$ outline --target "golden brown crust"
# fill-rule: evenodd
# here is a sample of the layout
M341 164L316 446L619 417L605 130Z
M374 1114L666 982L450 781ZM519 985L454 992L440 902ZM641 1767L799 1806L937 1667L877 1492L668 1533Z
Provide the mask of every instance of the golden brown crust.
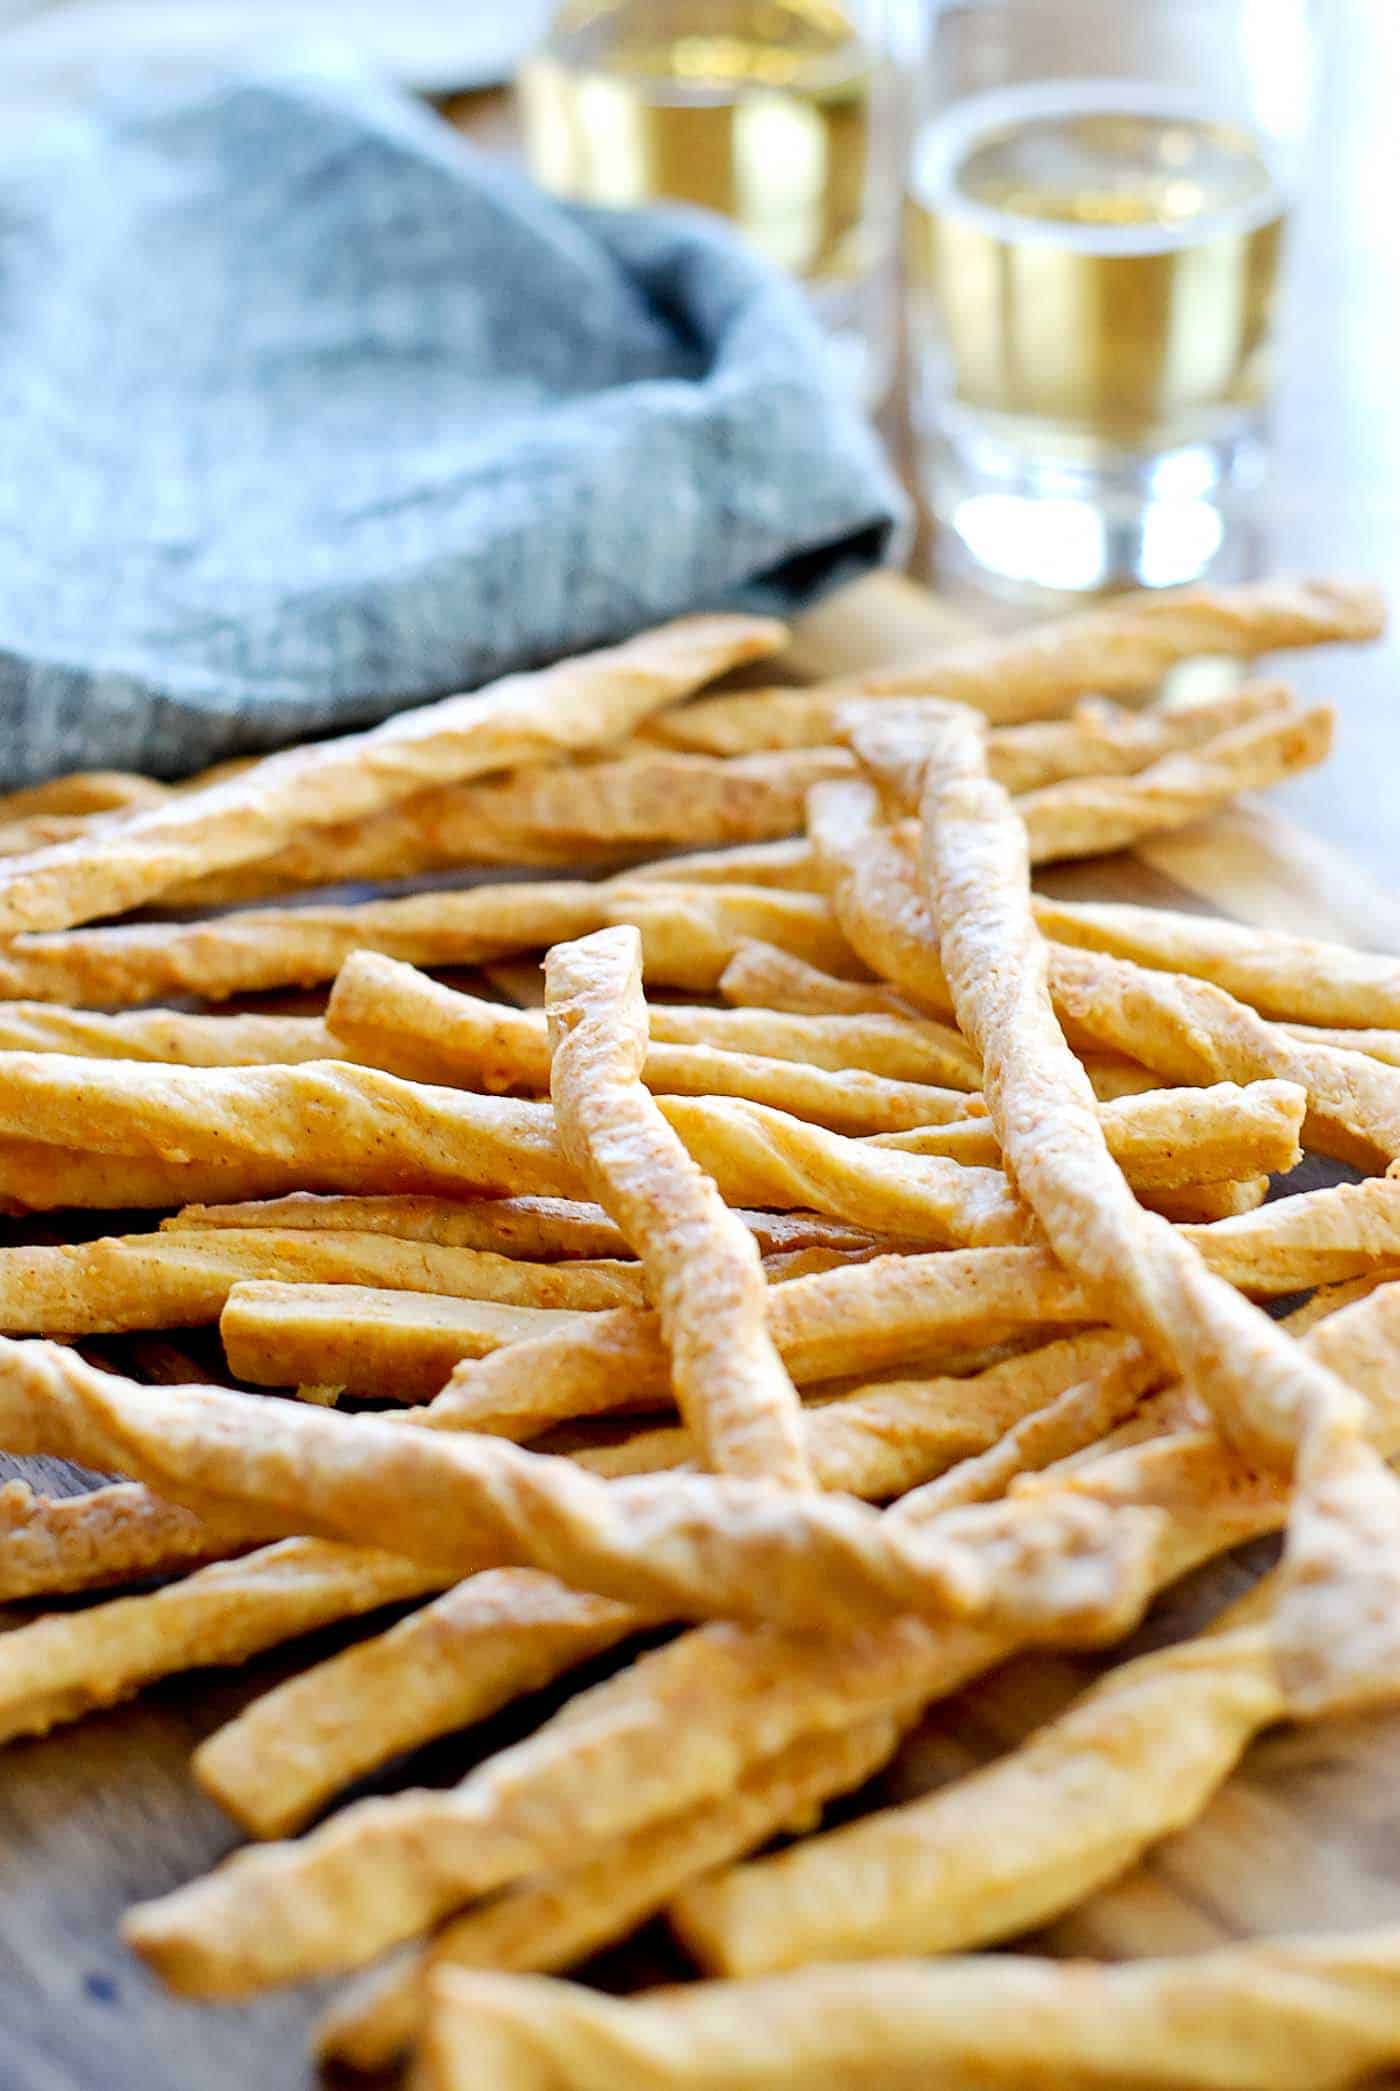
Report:
M202 1016L161 1009L106 1015L44 1003L0 1002L0 1051L48 1052L88 1058L177 1063L188 1066L239 1066L354 1057L320 1019L270 1015Z
M702 1880L683 1893L670 1914L686 1945L707 1972L751 1976L807 1963L971 1950L1048 1922L1123 1872L1154 1842L1195 1819L1238 1761L1252 1737L1286 1711L1266 1622L1192 1640L1119 1667L1008 1754L912 1803L884 1810L779 1855Z
M1299 1141L1307 1095L1294 1083L1258 1083L1249 1085L1223 1084L1206 1089L1176 1089L1137 1093L1097 1107L1108 1150L1136 1188L1173 1189L1186 1185L1240 1179L1258 1172L1290 1171L1301 1157ZM875 1143L895 1151L943 1155L971 1165L996 1166L1002 1158L991 1119L977 1118L877 1136Z
M275 1278L283 1283L376 1288L547 1309L592 1310L643 1301L641 1275L634 1264L613 1261L542 1263L371 1233L209 1228L73 1244L0 1248L0 1330L10 1334L40 1334L56 1328L75 1335L126 1329L188 1327L218 1320L232 1289L243 1281Z
M852 1501L783 1494L763 1484L675 1474L602 1483L565 1459L543 1457L469 1432L452 1437L392 1422L199 1387L137 1388L50 1344L0 1340L0 1422L16 1450L44 1451L128 1474L176 1500L247 1505L260 1533L271 1524L402 1552L448 1579L494 1565L527 1565L662 1614L779 1618L804 1625L859 1623L897 1608L952 1617L977 1612L1035 1620L1038 1629L1103 1630L1139 1596L1155 1531L1151 1521L1128 1529L1080 1506L1052 1506L1046 1516L1006 1516L999 1505L970 1510L933 1528L904 1531Z
M650 713L730 666L773 650L783 639L782 627L760 619L694 618L660 628L614 648L499 682L489 689L396 715L371 731L284 752L196 793L173 796L76 841L6 864L0 876L0 935L57 928L131 907L204 874L268 857L304 829L362 817L427 787L621 738Z
M647 1088L659 1094L707 1097L736 1096L781 1109L836 1130L857 1135L940 1121L970 1109L962 1081L953 1089L842 1065L840 1071L802 1060L800 1036L782 1034L780 1017L766 1025L743 1021L751 1012L682 1011L677 1019L664 1007L649 1012L650 1035L641 1072ZM412 968L375 954L361 953L349 960L338 975L328 1011L328 1025L349 1046L351 1056L416 1081L539 1094L549 1090L550 1052L543 1011L514 1009L443 987ZM959 1077L972 1075L971 1057L965 1049L943 1056ZM788 1055L774 1056L757 1048L779 1041L789 1045ZM755 1045L725 1043L726 1030L735 1039L749 1035Z
M1283 686L1272 682L1250 682L1235 690L1187 704L1158 703L1136 712L1095 697L1082 699L1067 718L994 728L987 744L992 777L1014 794L1077 776L1126 775L1279 708ZM862 701L846 685L834 684L810 690L776 689L700 698L662 714L641 729L641 739L733 758L762 749L795 751L830 743L845 712Z
M812 1487L796 1392L767 1330L767 1287L754 1238L728 1210L715 1183L698 1166L643 1085L650 1031L641 981L641 944L635 929L618 928L551 949L546 959L546 998L551 1054L550 1084L561 1145L639 1255L671 1357L675 1398L709 1468L799 1490Z
M188 1207L161 1223L163 1232L236 1228L369 1232L541 1261L581 1258L627 1258L633 1253L601 1207L587 1202L532 1196L468 1199L403 1196L365 1197L323 1195L301 1192L281 1199ZM815 1248L860 1251L872 1246L872 1236L812 1213L783 1214L735 1208L766 1255Z
M1127 2083L1170 2085L1179 2091L1342 2091L1400 2054L1400 1936L1394 1930L1237 1945L1200 1955L1108 1967L1014 1956L853 1964L746 1983L696 1985L632 2003L543 1976L445 1970L432 1978L420 2091L613 2091L723 2091L741 2077L749 2086L815 2091L859 2083L877 2054L884 2091L921 2091L930 2083L986 2091L1117 2091Z
M0 1636L0 1741L37 1733L128 1698L159 1677L207 1665L240 1663L260 1651L323 1624L421 1594L437 1586L433 1574L395 1555L322 1542L291 1541L206 1567L153 1593L111 1600L86 1610L48 1615Z
M286 986L309 987L330 979L355 950L370 949L423 965L472 965L586 933L610 922L633 921L643 932L649 974L671 986L708 992L744 938L766 939L838 973L851 964L847 947L817 895L756 887L685 887L657 880L635 884L564 881L492 885L353 905L255 909L186 923L149 923L18 938L0 953L0 989L5 996L112 1009L185 994L218 1001L236 994Z
M509 1891L444 1928L424 1952L353 1989L322 2020L317 2031L318 2051L362 2070L387 2067L413 2042L421 2023L425 1976L445 1966L547 1971L566 1968L622 1936L662 1907L677 1885L778 1833L809 1828L825 1800L861 1784L890 1756L899 1736L897 1720L865 1722L840 1735L799 1742L745 1776L732 1793L624 1837L591 1860L564 1866Z
M396 1754L477 1720L614 1643L632 1629L633 1613L616 1602L575 1591L529 1569L484 1572L460 1583L383 1633L340 1652L263 1695L201 1745L192 1760L196 1779L250 1834L264 1838L284 1836L302 1827L337 1791Z
M888 1368L943 1348L977 1346L1041 1325L1073 1324L1098 1319L1102 1306L1094 1287L1075 1282L1044 1248L1002 1248L889 1257L778 1288L770 1299L770 1327L792 1375L800 1382ZM465 1365L441 1398L441 1414L457 1416L461 1425L525 1439L571 1416L603 1413L633 1399L666 1397L665 1359L652 1315L621 1310L592 1316L563 1342L546 1339L503 1352L481 1367ZM1260 1297L1270 1297L1400 1266L1400 1182L1382 1179L1277 1201L1236 1219L1184 1231L1218 1276Z
M0 1486L0 1601L7 1603L28 1598L74 1592L170 1572L215 1558L225 1550L214 1519L155 1497L138 1484L114 1484L61 1498L37 1495L25 1481L15 1479ZM230 1550L237 1550L237 1530L230 1534Z
M462 1359L485 1356L496 1349L567 1331L578 1318L576 1311L435 1296L409 1290L392 1291L343 1283L326 1285L239 1281L231 1286L220 1319L220 1332L230 1369L238 1378L262 1386L289 1387L315 1383L381 1401L421 1402L437 1394Z
M736 845L793 834L802 827L805 792L811 784L850 769L849 753L833 746L777 756L760 752L731 759L637 746L619 760L520 770L501 780L432 789L380 813L307 836L260 862L176 888L165 899L178 906L239 904L305 887L394 879L467 864L574 866L649 848Z

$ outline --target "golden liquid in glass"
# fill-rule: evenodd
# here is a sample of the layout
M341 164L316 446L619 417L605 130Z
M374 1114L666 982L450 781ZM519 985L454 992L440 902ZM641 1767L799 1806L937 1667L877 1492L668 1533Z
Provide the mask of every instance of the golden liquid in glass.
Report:
M805 278L857 277L867 265L864 232L872 67L870 53L843 8L829 0L576 0L558 15L548 44L521 71L519 96L528 157L537 179L557 193L595 204L633 206L664 198L695 204L730 217L772 262Z
M1215 438L1258 406L1267 388L1267 360L1285 217L1285 199L1258 144L1245 129L1192 114L1147 90L1107 83L1060 82L983 97L932 123L917 139L906 211L906 254L914 307L914 338L926 386L973 413L991 435L1085 455L1107 448L1160 451Z

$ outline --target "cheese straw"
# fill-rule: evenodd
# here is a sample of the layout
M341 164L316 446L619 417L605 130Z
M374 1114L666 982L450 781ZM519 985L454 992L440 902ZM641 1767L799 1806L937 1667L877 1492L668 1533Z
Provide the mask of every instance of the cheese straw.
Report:
M1151 1845L1197 1818L1261 1729L1284 1718L1289 1708L1275 1665L1269 1623L1276 1599L1276 1576L1245 1600L1245 1618L1227 1618L1217 1630L1119 1666L1010 1752L906 1805L887 1809L762 1861L695 1883L672 1908L672 1921L704 1969L729 1975L755 1975L806 1963L970 1950L1042 1926L1129 1869Z
M1361 1436L1361 1406L1354 1393L1214 1274L1183 1235L1135 1203L1105 1144L1091 1088L1060 1031L1052 1006L1047 947L1032 922L1024 829L1004 792L987 777L982 731L971 713L948 708L930 735L898 716L860 728L856 744L879 764L912 765L921 776L920 868L959 1025L982 1054L986 1099L1008 1169L1069 1270L1102 1277L1111 1320L1127 1326L1189 1377L1228 1437L1265 1459L1296 1467L1299 1494L1289 1527L1279 1629L1293 1689L1314 1705L1370 1699L1389 1662L1400 1665L1400 1643L1387 1652L1381 1634L1358 1628L1352 1615L1382 1608L1384 1593L1400 1583L1400 1486Z
M190 1327L217 1320L233 1287L242 1280L263 1278L452 1295L467 1302L487 1301L532 1308L586 1310L642 1301L641 1273L633 1263L585 1260L540 1264L469 1249L403 1241L385 1234L204 1228L75 1244L0 1247L0 1331L32 1335L56 1328L73 1335L128 1329Z
M47 815L82 816L124 810L137 805L157 803L167 796L169 787L136 773L119 771L75 772L0 795L0 821L9 822Z
M705 1984L629 2002L543 1976L444 1970L431 1979L426 2034L416 2082L425 2091L597 2091L726 2091L740 2081L752 2091L819 2091L860 2082L877 2055L881 2091L1021 2091L1034 2081L1059 2091L1120 2091L1128 2084L1195 2091L1339 2091L1400 2057L1400 1932L1380 1931L1235 1945L1202 1955L1108 1966L1001 1955L927 1965L898 1961L824 1969L751 1983Z
M402 1196L362 1197L296 1193L284 1198L222 1205L192 1205L161 1222L162 1231L245 1228L282 1230L370 1232L542 1261L576 1258L627 1258L633 1253L601 1207L588 1202L529 1196L467 1199ZM813 1213L782 1214L734 1208L766 1254L813 1248L862 1251L871 1248L874 1237Z
M394 1755L468 1722L555 1674L540 1663L528 1626L540 1614L570 1629L559 1641L560 1667L576 1659L574 1633L587 1631L587 1654L622 1639L642 1622L633 1610L571 1591L524 1570L477 1576L377 1638L345 1651L265 1694L200 1747L195 1775L247 1831L261 1837L284 1835L302 1826L337 1790ZM820 1486L872 1499L889 1498L989 1445L1020 1419L1050 1414L1065 1389L1093 1402L1105 1430L1161 1378L1160 1372L1132 1340L1101 1332L1042 1347L967 1378L876 1383L805 1415L808 1454ZM694 1449L683 1431L645 1433L617 1448L575 1455L594 1473L658 1471L689 1457Z
M840 1130L866 1132L934 1122L975 1109L961 1092L975 1088L977 1069L968 1047L948 1031L941 1069L954 1075L955 1087L935 1086L919 1075L906 1080L841 1064L804 1063L804 1026L776 1014L766 1022L750 1011L673 1011L660 1007L648 1011L650 1038L642 1075L648 1087L658 1093L743 1096L806 1116ZM355 1057L417 1080L487 1089L548 1092L551 1065L543 1011L516 1009L444 988L407 965L372 953L360 953L340 969L326 1021ZM827 1046L832 1057L846 1046L838 1030ZM809 1019L810 1044L820 1046L823 1031ZM894 1025L887 1052L897 1055L901 1041ZM786 1044L788 1052L773 1054L773 1044Z
M255 909L191 922L147 923L18 938L0 953L0 990L6 999L29 998L97 1008L117 1008L185 994L216 1001L241 993L329 981L354 950L373 949L424 965L474 965L515 952L530 951L617 921L632 921L642 930L649 973L669 986L705 991L714 985L738 942L749 936L768 940L839 973L851 965L847 948L818 895L761 888L678 886L658 881L633 884L560 881L493 885L353 905Z
M1178 1188L1187 1184L1237 1179L1259 1172L1289 1171L1302 1156L1298 1140L1306 1102L1305 1092L1295 1083L1257 1083L1244 1087L1226 1083L1207 1089L1176 1089L1134 1094L1097 1108L1105 1143L1129 1182L1140 1188ZM971 1165L996 1166L1002 1158L991 1119L980 1117L876 1136L872 1144L898 1152L945 1155Z
M428 1976L447 1966L545 1972L568 1967L616 1940L663 1906L675 1885L784 1830L807 1830L825 1801L864 1782L892 1754L901 1730L898 1720L887 1718L859 1725L837 1738L798 1743L748 1774L732 1793L621 1839L594 1859L563 1866L509 1891L448 1925L424 1952L366 1981L332 2006L316 2030L319 2052L363 2070L387 2067L418 2037Z
M267 857L308 827L329 827L393 804L420 789L621 739L650 713L737 663L773 651L785 636L782 627L761 619L705 617L678 621L607 650L399 714L374 729L277 754L195 793L172 796L75 841L6 864L0 876L0 935L57 928L138 905L196 877Z
M968 1623L932 1626L905 1615L843 1639L716 1626L683 1636L586 1694L525 1741L485 1762L451 1793L418 1793L350 1808L301 1843L236 1858L210 1878L133 1914L127 1933L170 1983L203 1995L241 1995L301 1972L363 1961L480 1895L731 1788L747 1768L796 1740L951 1693L1022 1646L1013 1634ZM1243 1539L1278 1528L1287 1512L1287 1491L1277 1478L1249 1469L1212 1433L1190 1426L1166 1437L1094 1456L1037 1484L1049 1497L1090 1495L1123 1508L1150 1502L1170 1510L1153 1575L1158 1588ZM1304 1342L1366 1393L1379 1448L1400 1451L1400 1407L1393 1398L1400 1287L1388 1286L1310 1329Z
M640 937L623 926L552 948L546 959L546 998L551 1054L550 1088L563 1149L639 1255L671 1357L675 1398L709 1468L796 1489L811 1488L798 1399L766 1325L767 1289L756 1243L726 1206L714 1181L699 1168L644 1086L649 1029L642 984Z
M398 1551L449 1578L496 1565L540 1566L577 1585L671 1614L781 1618L794 1625L855 1624L903 1607L917 1613L1034 1619L1038 1629L1106 1630L1138 1596L1156 1527L1153 1520L1121 1530L1094 1505L1051 1506L1043 1517L978 1505L931 1528L905 1531L855 1502L780 1493L762 1484L676 1474L601 1482L565 1459L544 1457L468 1433L452 1436L204 1387L137 1388L50 1344L0 1340L0 1441L18 1451L42 1451L127 1473L174 1500L246 1505L260 1533L271 1524Z
M1051 993L1058 1016L1076 1045L1106 1046L1153 1067L1169 1079L1190 1082L1276 1078L1296 1081L1308 1091L1305 1143L1368 1168L1400 1152L1400 1081L1394 1071L1364 1057L1307 1045L1206 981L1158 973L1104 956L1051 945L1047 957ZM951 1014L951 1001L931 919L905 838L879 824L879 799L872 786L854 783L822 786L810 796L809 825L831 882L832 906L854 949L905 996L943 1016Z
M925 658L780 697L783 744L829 743L839 707L858 695L925 695L968 704L998 725L1054 718L1083 695L1130 696L1152 689L1177 662L1201 653L1246 659L1278 648L1374 638L1384 627L1384 605L1377 591L1364 586L1304 580L1124 596L1100 608L1018 632L968 641ZM642 730L676 735L682 744L728 750L769 743L744 737L743 727L767 716L774 693L765 692L699 701ZM687 723L694 716L700 735Z
M225 1535L215 1519L161 1500L137 1484L115 1484L61 1497L39 1496L21 1479L0 1486L0 1602L9 1603L36 1596L69 1593L184 1568L239 1548L242 1528L236 1519Z
M224 905L285 893L299 887L395 879L466 864L567 865L670 844L701 847L788 835L801 828L805 792L814 782L850 771L848 751L834 747L777 755L761 752L729 759L630 745L620 760L523 769L500 780L432 789L368 818L312 832L260 862L176 888L166 899L176 905Z
M1037 926L1055 942L1132 961L1139 965L1207 980L1268 1017L1323 1026L1382 1028L1400 1024L1400 960L1343 944L1302 937L1218 918L1122 904L1064 902L1041 898L1036 901ZM1348 1044L1347 1039L1330 1037L1315 1043ZM1357 1040L1350 1050L1372 1050Z
M294 1165L314 1187L379 1192L423 1189L572 1195L582 1186L559 1144L550 1105L411 1083L378 1070L329 1061L290 1067L192 1069L14 1053L0 1059L0 1133L51 1142L59 1149L87 1146L158 1162L154 1190L162 1189L168 1167L207 1161L217 1171L242 1158L281 1169ZM665 1099L665 1117L727 1198L740 1205L814 1208L856 1226L913 1240L1006 1240L1024 1235L1029 1222L999 1172L882 1151L757 1103L708 1096Z
M1224 693L1185 704L1153 704L1137 712L1097 697L1081 699L1066 718L992 729L987 740L992 777L1014 794L1077 776L1129 775L1172 753L1197 747L1201 742L1280 708L1287 698L1282 686L1272 682L1251 682ZM843 712L860 700L838 684L800 690L781 688L701 698L658 715L640 730L641 739L731 757L766 749L800 750L832 741Z
M188 1066L236 1066L356 1057L318 1018L249 1014L209 1016L166 1010L149 1010L118 1014L102 1014L44 1003L0 1002L0 1051L50 1052L89 1058L179 1063Z
M379 1401L422 1402L437 1393L463 1358L484 1356L495 1349L570 1329L579 1317L575 1312L356 1285L239 1281L230 1286L220 1319L220 1333L230 1370L240 1379L264 1386L324 1385Z
M37 1734L132 1696L154 1678L208 1665L239 1663L267 1647L330 1623L441 1588L442 1577L396 1554L322 1542L287 1541L235 1560L219 1561L153 1593L114 1599L89 1609L43 1616L0 1636L0 1741Z
M1075 1279L1043 1248L997 1248L918 1257L892 1256L778 1287L770 1299L770 1327L789 1370L799 1382L887 1368L934 1351L1002 1340L1031 1328L1101 1319L1103 1303L1097 1288ZM668 1395L665 1361L653 1315L620 1309L590 1317L561 1339L515 1346L482 1365L465 1364L435 1405L434 1414L456 1416L462 1426L528 1440L556 1422ZM1214 1272L1245 1292L1267 1298L1400 1265L1400 1181L1382 1179L1277 1201L1239 1218L1183 1231Z

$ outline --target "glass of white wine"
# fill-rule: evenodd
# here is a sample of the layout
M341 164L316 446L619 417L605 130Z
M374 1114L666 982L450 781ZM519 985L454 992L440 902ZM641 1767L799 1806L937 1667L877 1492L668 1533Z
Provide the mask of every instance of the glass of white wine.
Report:
M888 385L895 356L891 257L895 238L898 166L887 119L889 79L881 23L884 0L564 0L544 44L520 70L518 94L527 155L536 178L558 195L615 207L673 199L725 214L773 262L804 281L826 329L836 367L852 393L874 405Z
M915 421L928 500L958 556L988 579L1058 591L1178 584L1223 569L1234 519L1261 476L1280 272L1309 99L1312 57L1308 0L946 0L928 13L904 208Z

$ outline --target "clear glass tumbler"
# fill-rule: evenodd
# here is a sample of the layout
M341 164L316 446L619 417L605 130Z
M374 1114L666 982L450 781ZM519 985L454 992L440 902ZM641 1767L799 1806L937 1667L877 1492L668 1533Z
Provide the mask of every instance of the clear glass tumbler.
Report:
M804 282L825 325L838 368L854 394L873 405L888 385L895 352L891 273L899 169L886 118L889 84L882 0L565 0L541 49L523 66L517 86L527 153L535 177L554 192L600 205L633 206L670 198L728 215L769 259Z
M1225 544L1233 502L1260 479L1281 257L1307 113L1312 63L1308 0L946 0L927 14L904 211L914 414L928 501L967 564L1001 581L1060 591L1180 584L1212 570Z

